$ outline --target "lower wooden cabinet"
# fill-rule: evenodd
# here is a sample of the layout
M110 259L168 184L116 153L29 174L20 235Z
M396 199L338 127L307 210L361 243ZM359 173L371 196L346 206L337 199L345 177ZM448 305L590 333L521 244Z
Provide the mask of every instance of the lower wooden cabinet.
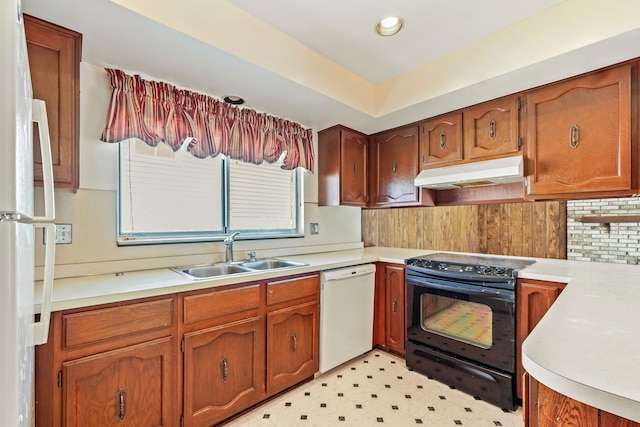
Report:
M172 424L174 383L172 379L173 367L173 344L170 337L161 339L65 362L62 367L63 391L63 425L70 427L101 426L116 426L145 427L168 426Z
M406 301L405 268L404 264L378 263L376 271L376 286L374 302L374 340L373 344L401 355L405 355L406 325Z
M640 424L577 401L555 391L540 383L530 376L526 375L528 395L525 404L525 427L640 427Z
M311 376L318 371L319 363L319 308L317 300L308 303L279 310L267 314L267 393L271 394L276 393L298 383Z
M516 318L516 394L518 398L523 399L523 384L522 380L524 372L521 360L522 344L526 338L542 318L552 305L566 286L566 283L553 282L525 279L518 279L516 289L517 312Z
M53 313L48 344L36 347L36 386L35 425L39 427L104 427L212 426L234 416L262 400L313 376L319 368L319 273L312 273L275 279L268 282L253 282L171 295Z
M172 426L179 423L177 384L177 344L175 338L176 324L175 320L176 296L161 297L53 313L48 343L36 347L35 426L98 427L109 426L140 427Z
M227 324L200 331L184 334L184 426L209 426L228 418L230 413L236 413L260 401L264 396L264 379L265 375L264 362L264 323L262 317L255 317Z

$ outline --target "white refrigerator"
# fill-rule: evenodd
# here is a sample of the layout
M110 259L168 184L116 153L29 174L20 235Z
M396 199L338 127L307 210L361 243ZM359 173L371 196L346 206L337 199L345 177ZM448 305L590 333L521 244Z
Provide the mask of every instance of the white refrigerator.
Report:
M48 334L53 273L55 238L53 181L46 109L43 101L33 100L21 5L19 0L0 0L0 7L0 374L0 427L31 426L33 422L34 366L34 346L46 342ZM36 121L42 149L45 206L43 216L34 216L33 159L33 121ZM36 228L44 227L46 238L44 280L36 286L43 293L36 296L34 277Z

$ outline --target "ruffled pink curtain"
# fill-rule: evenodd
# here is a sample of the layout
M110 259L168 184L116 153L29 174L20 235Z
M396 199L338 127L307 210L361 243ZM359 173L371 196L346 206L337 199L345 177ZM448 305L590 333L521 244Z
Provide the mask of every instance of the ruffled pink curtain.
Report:
M146 81L139 76L128 75L121 70L105 69L111 79L112 93L105 128L101 137L103 142L118 142L135 137L154 147L163 142L176 151L189 139L187 150L193 155L200 158L213 157L222 154L244 162L258 164L264 162L273 163L286 151L282 168L291 169L302 167L313 172L314 158L311 129L305 129L296 123L244 108L239 108L202 94L180 89L163 82Z

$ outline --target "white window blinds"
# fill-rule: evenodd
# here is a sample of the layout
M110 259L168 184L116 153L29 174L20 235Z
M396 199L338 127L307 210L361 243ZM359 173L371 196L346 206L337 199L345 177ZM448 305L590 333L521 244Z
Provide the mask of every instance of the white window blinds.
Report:
M196 158L184 151L174 152L164 144L152 148L136 138L120 144L120 230L121 234L142 233L207 232L223 232L222 181L222 161L221 157L202 159Z

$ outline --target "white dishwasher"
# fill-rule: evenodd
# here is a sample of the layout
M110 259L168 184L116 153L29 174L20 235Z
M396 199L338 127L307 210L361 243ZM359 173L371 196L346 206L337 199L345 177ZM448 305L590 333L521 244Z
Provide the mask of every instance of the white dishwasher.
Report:
M376 266L372 264L366 264L331 270L321 272L320 332L320 347L319 372L323 373L339 365L372 349L375 276Z

